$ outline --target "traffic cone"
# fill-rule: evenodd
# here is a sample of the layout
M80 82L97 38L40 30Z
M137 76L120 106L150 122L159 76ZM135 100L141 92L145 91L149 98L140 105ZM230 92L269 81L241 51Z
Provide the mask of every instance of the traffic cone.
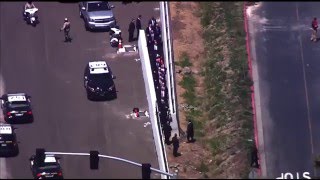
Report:
M121 39L119 40L118 49L119 49L123 48L122 44L122 40Z

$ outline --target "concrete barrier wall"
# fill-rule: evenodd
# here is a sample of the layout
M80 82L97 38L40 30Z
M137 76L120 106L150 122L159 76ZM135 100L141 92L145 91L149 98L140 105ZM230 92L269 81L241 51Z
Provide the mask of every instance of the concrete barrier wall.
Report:
M143 77L144 79L147 98L148 102L149 112L150 119L152 127L154 140L155 143L158 160L159 165L159 169L166 172L169 172L166 154L164 142L162 136L162 132L159 119L158 117L157 108L157 102L156 93L154 85L153 78L150 61L147 45L146 35L144 30L140 30L139 35L138 44L138 48L141 62L142 66ZM166 179L169 178L165 175L161 175L161 179Z
M170 16L169 5L167 1L163 2L160 2L160 17L162 32L163 49L164 55L164 60L166 68L167 68L166 79L168 91L168 96L170 115L171 113L172 121L171 126L173 130L172 135L176 132L180 136L180 129L179 124L178 113L176 97L175 76L174 61L174 57L172 41L172 31L170 23L171 23Z

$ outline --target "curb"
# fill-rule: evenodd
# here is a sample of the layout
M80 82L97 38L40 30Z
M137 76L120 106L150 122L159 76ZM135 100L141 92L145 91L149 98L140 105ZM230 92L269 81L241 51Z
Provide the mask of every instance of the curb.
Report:
M245 1L243 6L244 22L244 27L246 35L246 47L248 59L248 64L250 76L250 77L253 82L252 71L252 64L250 46L250 40L248 24L248 18L246 12L247 6ZM255 102L254 90L254 86L252 85L250 88L252 93L251 94L252 111L253 115L254 133L255 144L258 151L259 152L258 134L257 125L256 113ZM258 174L261 178L261 168L259 168L258 170ZM258 159L260 165L260 153L258 153Z

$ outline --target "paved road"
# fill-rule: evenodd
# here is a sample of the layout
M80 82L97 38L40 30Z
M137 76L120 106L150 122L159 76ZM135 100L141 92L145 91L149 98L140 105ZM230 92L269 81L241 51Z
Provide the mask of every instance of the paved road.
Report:
M104 154L126 158L138 162L150 162L152 166L158 168L157 160L151 126L144 128L143 123L147 122L147 119L138 120L126 119L125 115L129 113L135 105L143 109L147 108L147 103L140 63L133 60L134 56L115 56L115 49L111 49L109 44L108 33L104 32L91 33L85 31L83 23L79 16L77 3L39 2L35 3L39 10L40 23L36 28L26 25L22 18L22 7L25 2L0 2L0 39L1 43L0 70L3 81L1 87L3 92L28 92L32 97L35 120L32 124L19 125L17 134L20 141L20 153L18 157L0 160L0 178L32 178L28 158L35 153L35 148L42 147L49 151L80 152L88 152L95 149ZM104 159L100 161L100 169L96 171L89 170L89 157L63 156L62 162L65 178L141 178L141 169L131 165ZM87 100L83 84L84 67L89 60L106 60L112 68L114 73L117 77L115 81L118 92L118 99L107 102L91 102ZM124 40L128 39L127 27L131 17L137 17L140 12L145 19L159 12L152 10L159 5L155 2L123 5L115 2L115 14L123 31ZM72 43L63 43L63 33L58 31L62 25L64 17L68 17L72 24L71 35L73 39Z
M301 177L303 172L309 172L312 177L319 176L320 172L313 168L313 164L314 156L320 153L320 138L316 131L320 128L320 97L320 48L318 43L311 43L310 38L311 32L310 28L313 17L320 17L319 9L320 3L290 2L261 2L255 9L249 17L249 28L251 40L252 57L258 71L259 89L261 110L261 120L263 127L263 134L258 134L263 137L264 146L260 145L260 152L265 159L263 166L266 167L267 177L272 178L280 177L282 173L292 173L294 178L297 178L296 172Z

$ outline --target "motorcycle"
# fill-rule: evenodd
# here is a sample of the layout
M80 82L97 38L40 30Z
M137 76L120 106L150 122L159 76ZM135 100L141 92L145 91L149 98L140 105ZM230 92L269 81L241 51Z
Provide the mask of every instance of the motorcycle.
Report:
M38 8L32 8L30 9L26 9L24 13L26 22L29 24L34 25L32 26L36 26L38 22L38 16L35 14L38 12Z
M122 40L121 33L121 31L118 26L117 27L111 28L109 33L110 35L110 43L111 47L115 47L114 48L118 47L119 43L119 40Z

